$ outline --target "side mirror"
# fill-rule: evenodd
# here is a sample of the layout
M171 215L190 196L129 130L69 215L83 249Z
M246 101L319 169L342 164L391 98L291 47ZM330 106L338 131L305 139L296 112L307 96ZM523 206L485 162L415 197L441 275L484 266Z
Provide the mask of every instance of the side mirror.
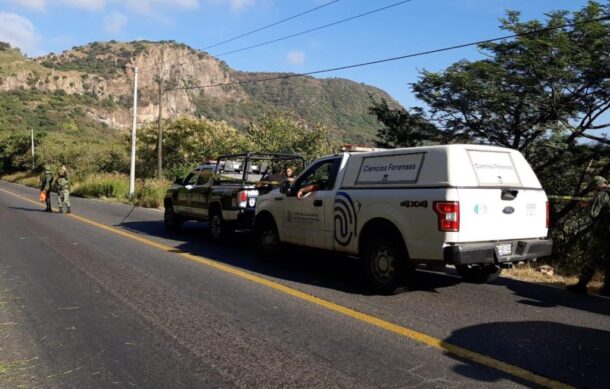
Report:
M174 184L179 185L181 185L183 181L182 177L176 177L174 181Z
M280 192L285 194L289 192L291 187L291 182L290 182L286 180L284 182L283 180L280 186Z

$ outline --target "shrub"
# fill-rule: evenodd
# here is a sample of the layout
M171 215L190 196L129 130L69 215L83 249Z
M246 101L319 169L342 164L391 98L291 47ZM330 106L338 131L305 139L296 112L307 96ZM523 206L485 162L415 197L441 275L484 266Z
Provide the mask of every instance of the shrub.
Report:
M136 194L134 204L142 207L157 208L163 204L164 195L171 184L168 180L160 179L162 180L154 179L148 179L140 182L136 189Z
M103 173L99 174L93 174L88 176L81 181L74 183L72 189L73 193L78 196L98 198L113 198L124 199L128 197L129 189L129 178L125 175L113 173Z

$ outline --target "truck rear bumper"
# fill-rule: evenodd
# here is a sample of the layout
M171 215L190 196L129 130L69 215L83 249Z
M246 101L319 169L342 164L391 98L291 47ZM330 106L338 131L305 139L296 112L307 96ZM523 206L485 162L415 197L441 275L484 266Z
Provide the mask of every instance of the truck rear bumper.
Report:
M462 265L473 264L497 264L520 261L550 255L552 251L552 245L553 243L551 239L533 239L529 240L522 240L495 242L473 243L465 243L448 246L444 248L444 260L446 264ZM499 255L498 246L511 244L511 255Z

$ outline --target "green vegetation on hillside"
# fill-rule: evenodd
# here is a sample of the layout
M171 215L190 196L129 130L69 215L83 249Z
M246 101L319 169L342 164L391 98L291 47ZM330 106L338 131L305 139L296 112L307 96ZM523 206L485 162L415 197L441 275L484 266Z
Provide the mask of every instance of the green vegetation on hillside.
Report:
M369 113L368 109L371 103L370 97L381 98L391 101L391 106L399 106L386 93L373 87L360 84L344 79L317 79L310 77L299 77L275 81L243 84L243 88L253 102L263 103L276 109L293 112L306 121L312 123L320 123L333 128L344 135L347 140L360 140L371 141L378 126L376 118ZM241 73L240 78L247 79L266 78L277 74L255 74Z
M91 136L111 136L115 131L108 129L106 125L86 115L86 111L90 108L94 108L106 110L113 110L118 107L112 100L108 99L101 100L91 95L71 95L62 91L50 92L23 89L14 91L0 93L0 138L14 132L28 131L32 128L36 131L61 131L67 134L78 136L86 139Z
M7 76L14 75L17 70L22 71L30 71L34 74L45 75L49 71L42 66L24 56L18 48L11 48L6 42L0 42L0 87L4 82L3 76Z

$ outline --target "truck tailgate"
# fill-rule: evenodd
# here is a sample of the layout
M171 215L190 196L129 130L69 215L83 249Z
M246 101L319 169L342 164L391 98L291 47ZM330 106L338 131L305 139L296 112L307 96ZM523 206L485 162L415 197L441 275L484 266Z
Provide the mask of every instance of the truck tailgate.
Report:
M472 189L459 189L458 193L460 205L460 230L458 234L459 242L495 241L546 237L548 231L546 226L547 198L545 192L539 189L499 188L474 188Z

